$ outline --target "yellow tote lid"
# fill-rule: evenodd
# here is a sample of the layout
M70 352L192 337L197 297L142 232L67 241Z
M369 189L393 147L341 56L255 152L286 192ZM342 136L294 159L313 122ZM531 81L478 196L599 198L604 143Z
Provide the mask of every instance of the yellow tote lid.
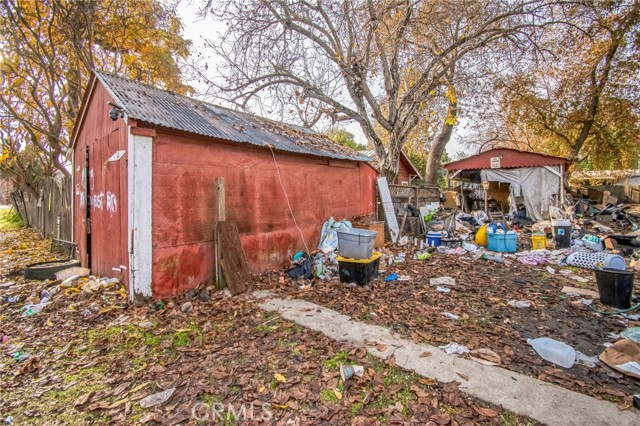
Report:
M339 256L338 255L336 259L340 262L357 263L361 263L365 264L370 263L378 259L382 256L382 253L374 251L372 256L368 258L364 259L347 258L345 257Z

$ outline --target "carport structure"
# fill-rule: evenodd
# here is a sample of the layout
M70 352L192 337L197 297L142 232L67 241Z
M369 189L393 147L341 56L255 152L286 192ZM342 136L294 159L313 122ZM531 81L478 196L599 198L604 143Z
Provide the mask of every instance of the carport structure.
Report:
M503 196L505 202L509 202L510 212L516 211L518 205L524 205L528 216L533 220L540 221L548 218L549 207L553 200L563 206L565 194L564 187L566 171L570 163L569 159L549 155L506 148L494 148L460 160L448 163L443 165L450 180L457 180L479 185L484 182L489 182L489 195L497 199ZM464 211L467 207L463 201L461 206Z

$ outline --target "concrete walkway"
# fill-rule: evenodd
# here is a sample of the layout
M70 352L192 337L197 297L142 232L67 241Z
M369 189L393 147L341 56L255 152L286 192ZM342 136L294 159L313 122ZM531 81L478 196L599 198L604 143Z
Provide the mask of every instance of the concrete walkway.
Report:
M262 299L261 308L270 311L277 311L284 318L300 325L323 333L330 338L349 342L358 346L363 346L373 355L382 359L394 354L398 366L413 371L424 377L436 379L442 382L459 381L463 392L521 415L525 415L550 426L590 425L640 426L640 414L633 408L629 411L620 411L615 404L590 397L567 389L498 367L482 365L474 361L447 354L438 348L424 344L417 344L396 335L386 328L359 322L337 312L303 300L295 299L285 300L273 297L268 291L256 291L253 296ZM365 340L384 344L387 350L380 352L374 346L365 346ZM431 352L432 356L425 358L418 356L425 351ZM468 376L469 380L465 381L457 373Z

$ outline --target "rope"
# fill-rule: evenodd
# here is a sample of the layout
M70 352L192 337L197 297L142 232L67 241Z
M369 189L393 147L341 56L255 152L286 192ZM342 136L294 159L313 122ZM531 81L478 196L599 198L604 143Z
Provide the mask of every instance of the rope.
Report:
M307 253L311 254L308 247L302 231L298 225L290 203L290 201L284 186L283 183L280 171L278 164L276 160L274 151L271 145L268 145L273 157L274 162L278 176L281 188L282 188L290 213L295 225L298 230Z

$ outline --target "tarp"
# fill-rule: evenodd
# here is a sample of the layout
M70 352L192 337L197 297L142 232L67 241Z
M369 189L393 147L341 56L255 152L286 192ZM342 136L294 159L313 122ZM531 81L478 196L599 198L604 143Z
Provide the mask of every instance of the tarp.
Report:
M528 217L536 221L541 221L548 217L548 212L552 197L555 194L559 195L561 188L561 181L560 177L543 167L529 167L525 168L501 169L486 169L481 171L481 181L510 183L511 196L511 212L515 212L515 201L516 197L523 197ZM547 166L557 171L560 171L558 166Z

